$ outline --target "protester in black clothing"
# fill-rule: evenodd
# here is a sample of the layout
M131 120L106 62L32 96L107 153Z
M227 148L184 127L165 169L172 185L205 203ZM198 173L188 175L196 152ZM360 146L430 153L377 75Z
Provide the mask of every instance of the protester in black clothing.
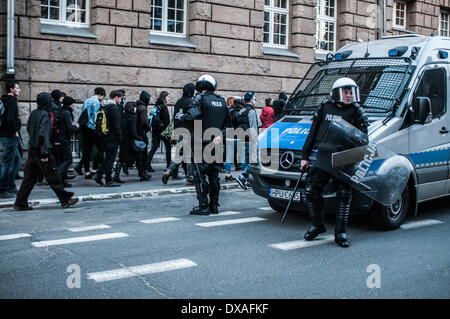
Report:
M63 100L63 105L61 109L60 116L60 122L59 133L56 139L55 144L55 157L57 158L58 166L58 172L62 179L65 188L73 186L67 182L67 172L69 168L73 161L72 152L71 141L73 134L79 131L79 124L73 125L74 118L73 115L73 109L75 101L72 97L66 96Z
M216 145L222 144L221 149L223 152L223 144L226 134L226 128L231 128L231 121L226 102L223 98L215 94L216 86L216 81L211 75L202 75L196 83L196 90L201 93L196 95L187 113L184 117L184 120L189 123L191 129L192 143L192 150L195 150L197 143L203 150L206 145L212 143ZM197 198L199 202L199 206L193 208L190 213L197 215L201 215L218 214L220 183L219 175L220 163L202 157L201 161L193 156L193 166L194 182L197 194ZM203 140L203 135L200 140L196 140L193 133L194 121L201 118L202 124L202 135L207 130L213 128L220 130L220 135L211 137L211 140ZM205 180L208 175L208 182ZM218 157L222 159L222 154Z
M154 107L158 109L159 116L152 120L152 146L147 158L147 170L150 172L155 172L151 165L152 163L153 157L160 145L161 141L163 141L165 146L166 158L166 167L169 167L171 162L171 142L161 138L160 134L165 130L170 123L170 117L169 112L167 106L168 102L168 98L169 93L165 91L162 91L159 96Z
M283 110L286 104L287 99L288 99L287 95L283 92L282 91L279 95L278 99L274 101L273 102L272 106L274 110L275 117L282 113Z
M350 208L352 187L334 178L329 174L319 168L314 166L309 169L309 157L313 149L319 149L331 121L339 121L344 120L353 125L360 130L367 134L368 122L363 110L357 103L359 103L359 89L355 82L349 78L340 78L333 85L332 96L332 100L324 101L315 112L310 132L304 144L302 152L301 169L308 169L305 190L305 197L312 224L304 236L307 241L312 240L320 234L326 231L321 210L321 194L325 185L332 179L336 188L337 205L335 235L335 242L342 247L349 247L349 243L346 236L348 216Z
M117 90L110 92L110 100L106 101L97 113L95 117L95 122L96 144L99 151L104 153L104 158L100 167L94 177L94 179L99 185L107 187L113 187L120 186L120 184L113 181L112 176L113 165L116 157L118 148L121 138L121 120L120 105L122 98L122 93ZM106 117L106 130L104 131L103 126L100 122L101 117L98 116L101 109L105 113L101 115ZM102 182L103 173L105 176L105 183Z
M144 163L143 159L142 154L145 150L140 151L136 151L133 145L135 141L143 141L142 137L138 135L137 131L136 102L128 102L125 106L125 113L122 119L122 134L121 138L119 159L121 163L130 163L136 161L139 176L141 181L145 181L150 180L151 177L145 172L144 167Z
M173 117L174 125L174 129L181 128L185 128L185 124L182 118L189 108L192 102L195 91L195 83L187 83L183 88L183 93L182 98L178 99L174 107L174 113ZM182 164L186 175L188 175L186 163L182 162L176 163L172 162L171 164L164 173L162 177L162 183L167 184L168 179L172 176L173 180L177 178L179 166ZM179 154L180 156L183 154Z
M17 190L15 183L15 178L20 164L21 156L19 152L20 138L19 134L21 126L18 109L18 100L21 90L18 81L8 81L6 85L6 94L2 96L1 100L4 107L4 112L0 118L1 123L0 128L0 140L2 144L2 161L0 171L0 197L5 198L14 198Z
M61 203L61 208L67 208L77 203L79 198L73 198L74 193L65 191L63 186L62 181L57 171L55 159L52 153L52 145L50 139L52 131L52 120L50 112L52 103L50 94L43 92L37 95L37 102L38 108L31 113L28 120L27 130L29 135L29 147L28 158L24 172L24 177L15 202L14 207L17 210L29 210L33 209L28 205L28 199L29 195L36 184L38 172L41 172L52 189L56 194Z

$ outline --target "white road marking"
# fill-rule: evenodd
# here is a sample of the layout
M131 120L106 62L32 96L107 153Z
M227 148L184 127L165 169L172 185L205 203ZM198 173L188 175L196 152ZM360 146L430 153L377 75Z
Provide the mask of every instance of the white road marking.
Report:
M225 211L223 212L219 212L219 214L211 214L208 216L227 216L241 214L240 212L234 211Z
M273 208L269 207L262 207L258 208L258 209L266 211L273 211Z
M261 221L266 220L266 219L258 217L252 217L248 218L234 219L221 221L213 222L209 222L199 223L195 224L195 225L203 227L210 227L226 225L235 224L245 223Z
M428 226L444 223L442 221L430 219L425 219L427 220L415 221L409 222L404 224L400 226L400 228L405 229L410 229Z
M163 262L131 267L125 268L121 268L113 270L92 273L88 273L87 278L95 281L96 282L101 282L114 280L149 274L158 273L169 271L197 266L196 263L188 259L178 259L175 260Z
M101 224L103 225L95 225L82 227L72 228L68 228L69 231L74 232L79 232L93 230L106 229L110 228L110 226Z
M30 243L35 247L44 247L58 245L87 242L92 241L111 239L124 237L128 237L128 234L122 233L111 233L107 234L98 235L90 236L78 237L70 238L44 241L34 242Z
M31 237L31 235L26 233L17 233L19 234L2 235L0 236L0 240L7 240L16 239L20 238Z
M152 219L142 220L140 222L148 224L154 223L158 223L171 221L180 220L177 218L172 217L169 217L165 218L156 218Z
M321 245L334 241L334 235L328 235L326 236L317 238L317 239L311 241L307 241L303 239L301 240L280 243L268 245L274 248L280 249L285 251L290 250L304 248Z

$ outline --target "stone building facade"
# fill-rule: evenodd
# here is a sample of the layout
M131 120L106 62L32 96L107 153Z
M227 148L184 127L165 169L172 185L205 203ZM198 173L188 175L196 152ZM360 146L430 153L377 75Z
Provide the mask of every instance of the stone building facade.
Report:
M413 33L428 35L448 32L448 20L449 0L421 0L409 1L379 0L112 0L15 0L15 68L14 76L21 84L20 108L22 123L26 123L30 111L35 108L35 96L42 91L51 91L57 88L75 98L78 104L93 94L94 88L100 86L108 91L118 88L126 89L128 100L135 100L142 89L152 93L152 104L161 90L168 90L171 105L179 98L184 84L196 80L202 73L210 73L218 80L219 93L225 97L245 94L249 89L255 91L261 108L266 97L278 97L280 90L290 95L310 65L330 51L334 51L351 42L373 40L384 36ZM0 0L0 84L3 89L5 82L6 46L6 9L8 0Z

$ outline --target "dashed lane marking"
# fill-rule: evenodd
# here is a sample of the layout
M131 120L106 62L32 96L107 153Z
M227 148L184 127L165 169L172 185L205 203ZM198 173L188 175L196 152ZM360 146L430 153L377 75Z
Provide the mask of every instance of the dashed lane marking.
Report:
M180 220L177 218L171 217L168 217L164 218L156 218L152 219L142 220L140 222L148 224L157 223L159 223L173 221Z
M240 212L236 211L226 211L222 212L219 212L219 214L211 214L208 216L225 216L236 215L241 214Z
M261 207L257 209L267 211L273 211L273 208L269 207Z
M16 239L20 238L31 237L31 235L26 233L20 233L16 234L2 235L0 237L0 240L7 240Z
M128 234L122 233L108 233L110 234L106 234L90 236L78 237L62 239L54 240L42 241L34 242L30 243L35 247L45 247L49 246L60 245L85 242L102 240L113 239L117 238L128 237Z
M207 222L194 224L201 227L210 227L227 225L244 223L255 222L266 220L265 218L255 217L251 217L249 218L233 219L221 221L213 222Z
M72 228L68 228L69 231L74 232L80 232L94 230L106 229L110 228L110 226L101 224L103 225L95 225L82 227Z
M428 226L440 224L444 223L443 222L438 220L430 219L425 219L427 220L415 221L409 222L404 224L400 226L403 229L410 229Z
M116 269L102 272L88 273L87 278L93 280L98 283L99 282L109 281L114 280L150 274L176 270L186 268L197 266L196 263L188 259L178 259L169 261L137 266Z
M271 247L285 251L297 249L304 248L321 245L334 241L334 235L328 235L311 241L307 241L303 239L301 240L286 242L268 245Z

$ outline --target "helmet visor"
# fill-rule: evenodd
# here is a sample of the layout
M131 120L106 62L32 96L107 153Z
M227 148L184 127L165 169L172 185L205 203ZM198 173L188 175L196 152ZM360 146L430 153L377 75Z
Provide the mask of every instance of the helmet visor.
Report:
M358 103L360 102L360 98L359 87L348 86L347 87L343 87L334 89L333 92L333 100L336 102L346 104Z

